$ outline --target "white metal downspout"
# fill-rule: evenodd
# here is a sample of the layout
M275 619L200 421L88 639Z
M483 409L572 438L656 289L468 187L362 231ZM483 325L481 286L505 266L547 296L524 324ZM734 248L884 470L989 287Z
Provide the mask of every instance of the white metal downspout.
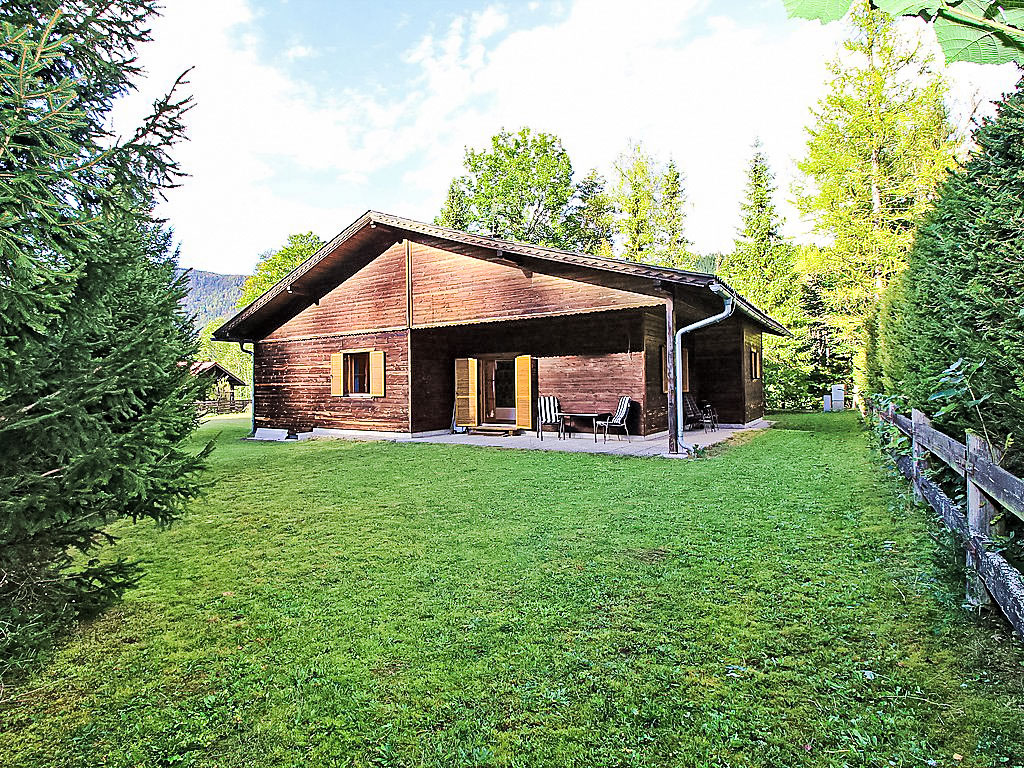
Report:
M717 314L700 320L676 330L674 351L676 399L675 403L676 411L676 417L677 439L680 449L690 453L684 442L684 410L682 392L682 354L681 341L683 335L723 321L732 315L735 309L735 300L732 294L723 286L716 282L708 286L711 291L722 299L724 304L723 310Z
M251 360L251 383L250 387L251 415L251 430L250 437L254 436L256 432L255 401L255 363L254 352L245 349L244 345L245 341L239 341L238 346L242 352L250 356Z

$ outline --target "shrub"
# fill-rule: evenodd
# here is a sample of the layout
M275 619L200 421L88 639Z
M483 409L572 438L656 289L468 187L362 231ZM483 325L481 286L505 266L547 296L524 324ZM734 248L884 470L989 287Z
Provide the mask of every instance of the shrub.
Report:
M966 429L988 432L1001 442L1019 435L1024 419L1024 203L1024 87L1024 80L999 106L995 118L985 121L975 134L977 149L967 164L944 183L934 210L920 227L904 274L891 286L880 308L876 356L881 369L881 391L906 394L910 405L934 413L935 402L929 400L941 387L942 374L960 359L972 365L971 385L941 417L941 424L953 433ZM1024 470L1024 453L1011 443L1005 465L1018 471Z

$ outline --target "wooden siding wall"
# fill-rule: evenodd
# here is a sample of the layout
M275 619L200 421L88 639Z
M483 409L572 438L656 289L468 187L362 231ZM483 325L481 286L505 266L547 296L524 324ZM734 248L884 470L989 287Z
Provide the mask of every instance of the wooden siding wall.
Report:
M530 276L513 266L485 261L413 242L411 246L413 303L412 310L413 326L466 322L652 305L659 303L659 299L535 273Z
M411 287L407 281L405 242L394 245L344 283L270 334L256 346L256 425L306 430L314 426L332 428L427 431L449 428L454 402L453 359L488 354L528 354L541 359L538 377L542 394L559 394L565 407L612 411L620 394L628 394L641 404L634 417L637 434L650 434L667 429L667 399L662 386L661 347L665 344L663 304L656 298L535 274L529 276L514 266L484 261L413 242L409 244ZM723 422L746 422L763 415L763 382L749 380L749 344L760 344L760 331L739 316L683 338L690 351L690 393L715 404ZM332 352L371 347L386 351L386 397L370 400L330 397L329 360ZM712 312L701 292L688 305L680 301L677 321L681 326Z
M714 405L722 423L747 423L746 392L743 379L743 321L736 315L726 321L707 327L692 334L693 350L691 354L691 391L698 401L707 400Z
M413 381L412 393L413 431L427 431L447 428L450 424L454 398L454 358L491 354L528 354L542 359L539 363L540 394L555 394L567 399L569 391L547 391L543 370L553 373L556 368L542 358L570 359L588 360L589 375L585 386L599 393L612 392L598 410L613 411L619 395L627 393L642 403L644 394L642 381L644 342L641 312L627 310L497 323L488 323L431 329L413 329L411 338ZM636 373L621 371L622 361L627 358L634 361ZM610 356L608 370L602 369L596 359L601 356ZM583 380L578 380L573 386L584 386Z
M303 432L315 427L391 431L409 431L408 393L408 331L395 331L302 340L264 341L256 344L254 359L256 384L255 391L256 427L286 428ZM381 398L331 396L330 391L330 355L348 349L367 349L367 347L385 352L385 396Z
M664 386L662 366L662 351L666 344L664 311L656 313L645 313L643 320L644 344L645 349L644 380L645 403L644 414L645 419L644 434L652 434L667 430L668 426L667 415L668 401ZM672 364L672 360L665 360L668 365Z
M614 412L620 396L629 395L637 404L631 410L628 424L631 435L646 434L644 378L644 351L581 355L538 358L538 395L558 395L563 410L585 412ZM574 428L590 431L590 422L574 422Z
M764 413L764 393L763 364L762 360L762 376L755 380L751 378L750 361L750 349L762 350L762 333L760 328L749 322L744 322L743 329L743 379L745 387L745 423L763 417Z
M402 328L406 326L406 295L405 250L403 243L397 243L379 257L325 296L320 303L309 307L268 335L268 339L305 338L334 334Z

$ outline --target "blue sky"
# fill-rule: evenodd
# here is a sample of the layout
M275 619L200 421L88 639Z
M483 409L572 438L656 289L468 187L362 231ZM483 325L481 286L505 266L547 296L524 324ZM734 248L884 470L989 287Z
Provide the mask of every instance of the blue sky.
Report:
M161 208L180 240L182 264L222 272L249 272L261 252L281 245L290 232L311 230L329 238L369 207L429 221L440 206L450 179L459 173L465 146L482 147L497 130L525 125L560 135L580 174L594 166L609 176L614 158L635 140L664 161L671 156L687 175L689 235L699 250L729 248L735 231L750 143L760 136L776 170L790 233L801 238L807 229L787 202L810 108L822 93L827 61L836 54L841 27L786 19L781 0L717 3L700 0L564 0L560 2L387 2L302 0L170 0L140 58L149 76L116 113L115 125L126 131L144 108L181 70L194 65L190 88L197 102L189 118L190 141L175 152L190 175ZM949 70L958 102L995 98L1016 81L1015 69L955 65Z

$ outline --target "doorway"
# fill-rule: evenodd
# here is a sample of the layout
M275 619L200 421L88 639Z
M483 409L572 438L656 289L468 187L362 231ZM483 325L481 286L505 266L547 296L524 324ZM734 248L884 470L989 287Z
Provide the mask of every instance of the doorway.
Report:
M509 424L516 424L516 375L515 358L494 358L482 360L481 382L484 402L484 423Z

